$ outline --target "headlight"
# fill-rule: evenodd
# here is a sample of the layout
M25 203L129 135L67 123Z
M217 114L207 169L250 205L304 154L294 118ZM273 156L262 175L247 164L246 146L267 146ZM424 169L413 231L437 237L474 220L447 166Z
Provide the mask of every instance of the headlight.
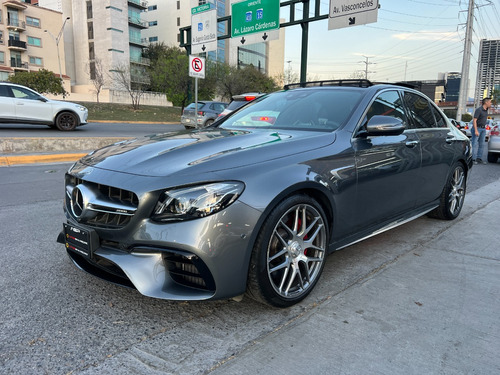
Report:
M244 189L244 183L232 181L228 182L213 183L165 191L160 197L152 215L152 219L160 221L187 220L203 217L213 214L222 210L230 205L240 196Z
M78 106L78 109L81 111L85 111L88 109L86 107L82 106Z

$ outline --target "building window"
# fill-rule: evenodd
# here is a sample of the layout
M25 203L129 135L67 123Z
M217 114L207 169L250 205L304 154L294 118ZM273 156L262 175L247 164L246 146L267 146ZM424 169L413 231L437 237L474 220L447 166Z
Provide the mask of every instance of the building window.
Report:
M177 1L177 10L181 9L180 8L180 1Z
M41 47L41 40L40 38L32 37L28 36L27 40L27 44L33 46Z
M42 58L37 57L29 56L29 62L30 64L35 65L41 66L43 65L43 61Z
M177 17L177 26L180 26L180 17Z
M148 11L158 10L157 9L157 5L153 5L148 7Z
M89 68L90 78L91 80L95 80L96 78L96 69L95 62L93 61L89 63Z
M0 23L3 23L3 18L2 11L0 8Z
M150 21L149 24L150 28L151 26L155 26L159 23L156 21Z
M0 64L4 65L5 63L5 53L2 51L0 51Z
M152 36L154 37L149 37L149 42L157 42L158 40L158 36Z
M95 59L94 42L89 42L89 60L93 60Z
M3 31L0 30L0 44L4 44Z
M177 37L177 42L180 43L180 35L178 32Z
M40 28L40 19L32 17L26 16L26 23L27 25Z
M86 2L87 12L87 19L92 19L93 17L92 5L92 1L88 1Z
M94 39L94 35L93 22L88 22L88 39L90 40Z

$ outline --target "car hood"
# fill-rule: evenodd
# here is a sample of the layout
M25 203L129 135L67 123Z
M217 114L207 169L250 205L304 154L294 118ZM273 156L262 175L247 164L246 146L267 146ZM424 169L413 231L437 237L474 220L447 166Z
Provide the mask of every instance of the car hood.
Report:
M335 133L296 131L241 130L212 129L214 130L202 130L174 132L147 136L140 138L119 142L92 152L79 161L83 164L97 168L138 175L151 176L167 176L177 173L202 173L240 167L258 163L295 154L299 154L331 144L335 139Z

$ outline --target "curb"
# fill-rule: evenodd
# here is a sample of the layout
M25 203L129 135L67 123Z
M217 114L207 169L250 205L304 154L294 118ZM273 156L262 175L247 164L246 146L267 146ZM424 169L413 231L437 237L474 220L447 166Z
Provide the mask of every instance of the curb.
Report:
M0 166L9 166L25 164L45 163L64 162L72 162L76 161L86 155L88 153L71 153L67 154L56 154L34 155L5 156L0 156Z

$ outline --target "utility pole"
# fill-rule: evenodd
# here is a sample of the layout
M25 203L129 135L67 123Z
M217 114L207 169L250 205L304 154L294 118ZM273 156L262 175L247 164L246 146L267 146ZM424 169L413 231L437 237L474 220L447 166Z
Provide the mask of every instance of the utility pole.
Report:
M368 74L371 73L376 73L368 70L368 66L372 64L377 64L375 63L367 61L369 60L369 57L363 55L363 56L365 59L365 61L359 61L359 63L364 63L365 65L365 79L368 79Z
M466 28L465 43L464 47L462 67L459 94L457 111L456 120L460 122L462 114L466 113L466 106L468 95L468 89L469 71L471 55L471 49L473 29L474 9L474 0L469 0L469 4Z

